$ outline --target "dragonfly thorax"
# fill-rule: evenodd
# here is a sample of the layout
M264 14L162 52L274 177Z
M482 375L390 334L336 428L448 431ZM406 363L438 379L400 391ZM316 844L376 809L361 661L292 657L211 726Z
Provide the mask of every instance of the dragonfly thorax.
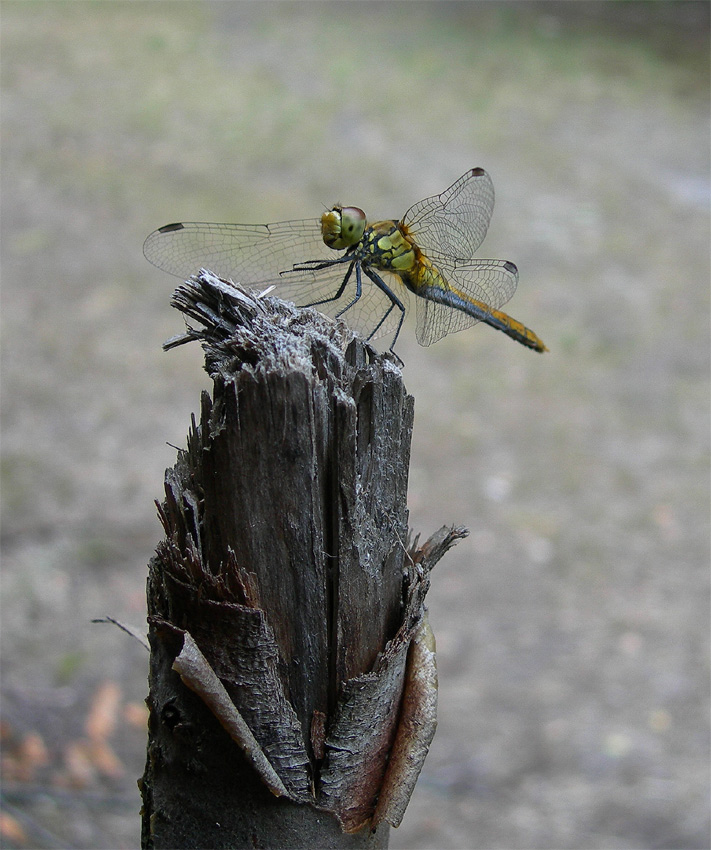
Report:
M366 216L362 209L354 207L343 207L336 204L332 209L322 215L321 220L321 230L324 243L333 249L338 250L352 247L361 241L366 225Z
M363 242L363 259L378 269L390 271L401 276L412 269L417 261L416 247L411 240L407 238L398 222L393 220L376 222L365 231Z

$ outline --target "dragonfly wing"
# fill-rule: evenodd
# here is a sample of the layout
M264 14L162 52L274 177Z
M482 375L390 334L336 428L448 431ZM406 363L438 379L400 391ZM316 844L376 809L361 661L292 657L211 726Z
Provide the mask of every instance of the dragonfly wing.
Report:
M417 244L435 264L440 265L443 258L470 260L481 244L486 234L494 207L494 187L488 174L483 168L474 168L466 173L443 193L420 201L408 210L402 221Z
M204 266L219 276L244 284L278 283L280 272L291 269L294 263L312 260L333 260L336 254L323 243L319 220L289 221L265 225L249 225L194 222L170 224L148 235L143 247L144 255L152 264L169 273L185 279Z
M513 263L507 261L482 259L468 262L444 261L440 269L447 283L446 287L438 286L424 287L416 293L421 296L417 300L417 340L422 346L430 345L448 334L467 328L491 315L492 311L506 303L514 295L518 282L518 271Z

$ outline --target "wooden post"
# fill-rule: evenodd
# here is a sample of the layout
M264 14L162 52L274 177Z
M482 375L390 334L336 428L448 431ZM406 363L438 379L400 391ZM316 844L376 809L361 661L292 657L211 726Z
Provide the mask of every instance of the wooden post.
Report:
M167 348L195 339L202 341L214 392L203 393L199 425L195 420L175 466L166 472L165 499L158 509L166 534L149 566L150 714L147 762L142 781L143 848L387 848L389 825L399 824L434 731L436 706L434 651L423 605L432 565L466 530L442 529L423 546L409 545L406 499L413 402L391 357L378 355L346 330L312 310L298 310L275 299L256 297L203 271L177 290L172 303L197 325L165 344Z

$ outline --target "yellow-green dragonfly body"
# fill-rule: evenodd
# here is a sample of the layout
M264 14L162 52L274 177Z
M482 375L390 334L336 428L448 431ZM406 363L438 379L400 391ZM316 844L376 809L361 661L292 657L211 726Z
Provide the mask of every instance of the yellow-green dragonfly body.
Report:
M534 332L498 309L514 295L518 281L517 267L509 261L472 258L486 235L494 204L493 184L484 169L474 167L441 194L422 200L410 208L402 219L369 222L361 209L336 205L319 219L290 221L266 225L219 224L198 222L169 224L150 234L144 244L144 254L151 263L172 274L185 278L204 266L222 277L253 286L276 285L277 294L302 306L314 306L335 317L343 316L349 325L369 339L392 334L391 351L396 343L407 309L407 291L413 292L417 297L417 341L426 346L449 334L482 321L537 352L548 349Z

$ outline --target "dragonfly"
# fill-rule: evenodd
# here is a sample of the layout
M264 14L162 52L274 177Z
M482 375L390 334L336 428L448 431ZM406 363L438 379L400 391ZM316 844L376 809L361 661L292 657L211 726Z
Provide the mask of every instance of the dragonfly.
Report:
M258 225L199 222L171 223L149 234L143 247L145 257L156 267L184 279L200 267L208 268L219 276L252 287L276 286L276 294L302 307L315 307L334 318L341 318L368 340L391 335L390 351L394 350L408 307L408 292L416 295L416 339L424 347L481 321L538 353L548 350L539 337L522 323L498 309L512 297L518 285L518 268L510 261L473 258L487 232L494 206L494 188L489 174L482 168L472 168L442 193L417 202L398 220L368 221L363 209L336 204L319 218Z

